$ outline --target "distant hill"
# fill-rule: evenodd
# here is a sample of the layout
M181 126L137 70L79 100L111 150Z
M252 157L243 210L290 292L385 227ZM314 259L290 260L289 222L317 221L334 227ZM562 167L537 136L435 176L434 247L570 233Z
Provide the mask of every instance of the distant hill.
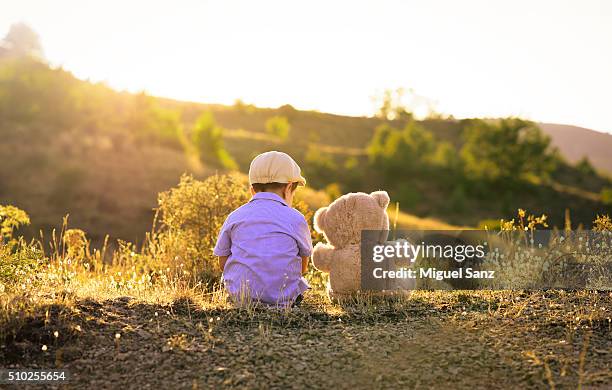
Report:
M604 133L576 126L559 124L539 123L541 129L552 138L552 142L561 152L564 157L570 162L576 162L586 156L594 167L600 170L606 171L608 174L612 174L612 134Z
M248 170L249 162L256 154L273 149L288 152L299 161L312 189L326 191L333 196L346 192L387 189L380 181L380 174L369 166L366 148L378 125L385 123L400 129L405 122L297 110L288 105L277 108L261 108L244 104L230 106L203 104L115 91L104 85L80 80L61 68L53 68L39 61L17 58L0 59L0 204L11 204L27 210L33 222L26 233L36 237L40 228L46 233L60 224L63 216L70 212L71 226L83 228L97 244L107 235L137 242L150 226L158 193L176 185L182 172L192 173L201 178L224 168L194 164L187 144L196 119L205 112L212 113L218 125L222 127L225 146L243 172ZM399 227L477 226L481 220L512 217L518 207L549 215L551 224L562 226L565 208L572 211L572 221L589 226L595 214L612 212L612 207L601 202L600 190L611 186L610 180L593 173L585 174L567 163L555 172L554 183L537 185L509 194L494 193L495 199L484 199L453 192L443 177L398 177L399 182L406 183L402 193L390 192L393 202L400 201ZM605 153L612 148L612 136L571 126L543 124L543 128L570 162L587 154L594 166L612 171L612 159ZM430 119L419 122L439 140L461 147L463 129L468 121L449 119ZM266 132L266 121L275 116L284 116L292 126L289 136L285 141ZM451 198L463 207L454 207Z

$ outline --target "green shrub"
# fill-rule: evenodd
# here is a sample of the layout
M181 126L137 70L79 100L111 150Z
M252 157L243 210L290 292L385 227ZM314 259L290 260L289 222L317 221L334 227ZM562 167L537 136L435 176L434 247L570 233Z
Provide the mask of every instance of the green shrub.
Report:
M237 169L237 164L225 148L223 140L223 128L218 126L212 113L206 111L198 119L192 133L192 141L202 162L210 165L222 167L228 169Z
M582 159L577 162L575 166L576 168L582 175L587 176L593 175L597 174L595 169L592 165L588 157L584 156Z
M14 230L23 225L29 225L30 221L29 217L26 212L16 207L8 205L10 206L0 206L0 240L11 240Z
M606 204L607 205L612 205L612 188L605 188L601 190L601 197L602 203Z
M161 107L158 102L157 99L144 93L133 95L129 101L128 115L126 116L124 126L133 131L137 138L151 142L158 142L177 149L181 147L179 138L179 134L182 129L181 124L181 113L177 111Z
M435 152L433 158L433 164L438 167L445 168L451 170L456 170L460 167L461 161L458 153L455 147L451 143L444 141L440 141L436 146Z
M557 163L556 151L552 148L550 137L543 133L536 123L515 118L505 118L493 123L483 120L471 120L464 132L464 144L460 152L465 168L465 174L473 179L502 182L516 182L527 179L528 177L547 178L554 169Z
M269 118L266 122L265 126L268 133L279 138L279 139L284 141L288 138L291 127L287 118L283 116L276 116Z
M6 290L16 290L34 282L36 272L44 262L44 256L41 250L35 246L26 244L22 239L18 239L11 245L0 243L0 293Z
M408 173L420 172L433 166L436 159L436 140L432 133L414 121L409 121L403 129L396 129L387 124L383 124L377 127L372 139L367 148L369 160L377 169L381 169L388 182L391 183L397 180L398 176Z
M323 152L313 145L309 145L306 151L304 167L305 176L309 179L309 185L317 187L323 187L328 183L334 182L337 178L338 172L338 167L331 154Z
M7 290L14 290L33 282L36 270L43 264L44 256L41 250L33 245L28 245L21 237L17 238L13 237L14 230L22 226L30 223L29 217L25 211L13 206L0 206L0 292Z
M397 191L394 192L395 197L402 200L402 204L406 209L410 210L414 208L421 202L422 196L421 192L410 183L400 183L397 187Z
M464 212L466 208L467 196L464 187L460 186L456 186L453 190L450 196L449 203L451 213L460 213Z
M480 221L479 220L477 227L478 230L500 230L501 228L501 219L485 219Z

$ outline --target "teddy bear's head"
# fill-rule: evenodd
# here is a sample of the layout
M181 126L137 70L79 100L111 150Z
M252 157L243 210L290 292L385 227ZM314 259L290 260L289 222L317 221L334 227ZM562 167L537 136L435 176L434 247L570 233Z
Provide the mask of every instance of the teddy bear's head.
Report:
M375 191L370 194L362 193L352 193L346 194L337 199L328 206L321 208L315 213L314 222L315 228L319 233L323 233L327 241L336 248L342 248L350 244L359 244L362 230L388 230L389 226L389 220L386 213L386 209L390 201L388 194L384 191Z

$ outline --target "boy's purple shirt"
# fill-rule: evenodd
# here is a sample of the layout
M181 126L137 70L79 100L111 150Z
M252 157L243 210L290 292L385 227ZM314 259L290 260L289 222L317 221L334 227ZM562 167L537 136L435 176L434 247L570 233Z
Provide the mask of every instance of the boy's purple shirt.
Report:
M251 298L267 304L283 306L291 303L310 286L301 275L301 257L311 256L312 252L311 236L307 222L300 212L292 208L277 194L266 192L259 192L253 196L251 200L231 213L223 224L213 253L217 256L229 256L224 269L223 276L225 287L234 298L241 299L246 293Z

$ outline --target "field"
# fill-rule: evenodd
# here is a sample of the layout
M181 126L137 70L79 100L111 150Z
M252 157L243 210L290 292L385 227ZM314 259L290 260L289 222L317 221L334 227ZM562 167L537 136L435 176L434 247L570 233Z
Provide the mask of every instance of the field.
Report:
M611 295L607 292L416 292L410 298L377 302L366 297L356 302L332 304L318 291L310 292L301 308L285 312L258 308L236 309L226 304L220 295L184 291L159 291L145 297L121 296L91 298L76 296L42 300L40 304L21 313L13 327L12 341L3 345L2 360L10 367L64 367L73 374L71 387L175 388L302 388L432 388L608 388L612 382L610 323Z
M28 217L17 209L1 208L3 238L0 242L0 290L0 360L6 368L65 368L73 375L69 387L130 388L303 388L434 388L609 388L612 383L611 293L607 291L414 291L411 295L382 298L365 293L341 302L330 302L325 290L325 275L311 269L307 275L312 287L299 308L281 310L253 306L235 307L218 284L219 271L209 250L225 214L247 197L243 175L213 176L201 182L185 175L178 186L159 195L158 217L142 248L123 241L112 254L90 247L84 231L69 228L69 220L49 241L28 243L12 234ZM398 212L397 223L426 228L453 228L436 220L420 220ZM307 205L325 201L306 191L295 206L312 222L312 209ZM603 218L599 225L609 229L610 220ZM395 226L396 214L392 208L391 219ZM315 242L322 238L313 232Z
M220 286L221 268L212 250L226 215L250 199L246 174L252 157L267 150L282 150L292 155L300 164L309 184L298 191L294 205L308 220L314 244L325 239L313 229L313 212L346 192L386 190L392 198L387 213L393 229L451 230L465 227L523 231L536 228L612 230L612 178L600 169L610 162L604 146L611 143L609 135L595 136L583 128L580 136L555 135L569 149L577 138L593 138L597 153L588 157L579 147L565 156L537 124L517 118L463 119L434 115L419 121L404 107L372 117L353 117L298 110L289 105L265 109L238 101L232 106L200 104L116 91L101 83L86 82L37 58L1 50L0 57L0 362L2 368L65 368L73 374L67 388L478 388L612 388L612 294L609 290L415 291L409 296L382 298L364 293L344 302L332 302L326 294L327 275L310 267L306 277L312 285L301 307L284 310L233 306ZM535 264L537 255L519 259L520 266ZM580 266L580 252L573 250L570 265Z

